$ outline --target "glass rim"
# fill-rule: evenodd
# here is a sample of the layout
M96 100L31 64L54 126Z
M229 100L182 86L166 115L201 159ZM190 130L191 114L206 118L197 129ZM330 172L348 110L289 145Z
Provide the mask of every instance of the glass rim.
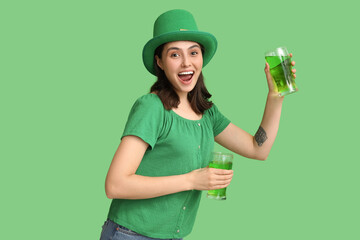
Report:
M277 52L278 53L280 51L277 51L281 49L281 52L286 52L288 56L288 51L286 47L284 46L280 46L278 47L277 47L271 50L266 51L264 55L267 56L278 56ZM283 55L279 55L282 56L286 56L284 53Z
M213 155L219 155L233 158L233 154L220 152L212 152Z

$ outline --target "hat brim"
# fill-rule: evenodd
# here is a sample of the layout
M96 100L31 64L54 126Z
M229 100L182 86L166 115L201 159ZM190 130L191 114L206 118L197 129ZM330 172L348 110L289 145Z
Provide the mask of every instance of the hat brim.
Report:
M179 41L193 41L199 43L204 47L203 60L203 67L207 65L214 55L216 51L217 47L217 41L215 37L211 34L206 32L196 31L178 31L176 32L172 32L160 35L148 41L145 45L143 49L143 62L146 68L151 74L156 75L156 72L154 68L154 56L156 48L163 44L168 42Z

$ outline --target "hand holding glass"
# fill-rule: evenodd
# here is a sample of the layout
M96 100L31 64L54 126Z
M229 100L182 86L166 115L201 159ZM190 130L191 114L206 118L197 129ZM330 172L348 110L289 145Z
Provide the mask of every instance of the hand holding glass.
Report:
M214 154L213 152L213 157L209 164L209 168L213 168L231 170L232 168L233 159L233 155L231 154L226 154L219 152L215 152ZM209 190L207 194L207 197L213 199L222 200L226 200L226 188L222 188L222 189Z
M284 47L279 47L272 51L265 53L265 58L270 68L270 73L275 83L280 96L284 96L294 92L298 91L292 71L291 58L286 48Z

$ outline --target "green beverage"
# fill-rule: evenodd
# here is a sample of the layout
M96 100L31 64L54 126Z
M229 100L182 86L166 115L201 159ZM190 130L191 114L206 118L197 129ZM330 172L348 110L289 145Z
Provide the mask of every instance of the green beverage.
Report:
M280 96L283 96L297 91L298 89L294 80L293 74L291 70L292 70L291 59L286 49L287 48L278 48L274 51L268 52L265 57L266 60L269 65L270 69L270 73L275 83Z
M232 162L233 156L230 154L224 154L217 152L218 153L213 153L213 159L209 164L209 168L213 168L231 170L232 168ZM209 190L206 197L219 200L225 200L226 198L226 188L222 188L222 189Z

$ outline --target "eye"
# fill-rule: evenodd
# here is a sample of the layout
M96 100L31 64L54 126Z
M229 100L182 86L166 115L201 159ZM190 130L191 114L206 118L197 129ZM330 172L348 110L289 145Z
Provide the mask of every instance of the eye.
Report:
M197 55L198 53L198 51L195 51L191 52L191 55Z
M169 56L174 57L179 57L179 54L177 53L173 53Z

